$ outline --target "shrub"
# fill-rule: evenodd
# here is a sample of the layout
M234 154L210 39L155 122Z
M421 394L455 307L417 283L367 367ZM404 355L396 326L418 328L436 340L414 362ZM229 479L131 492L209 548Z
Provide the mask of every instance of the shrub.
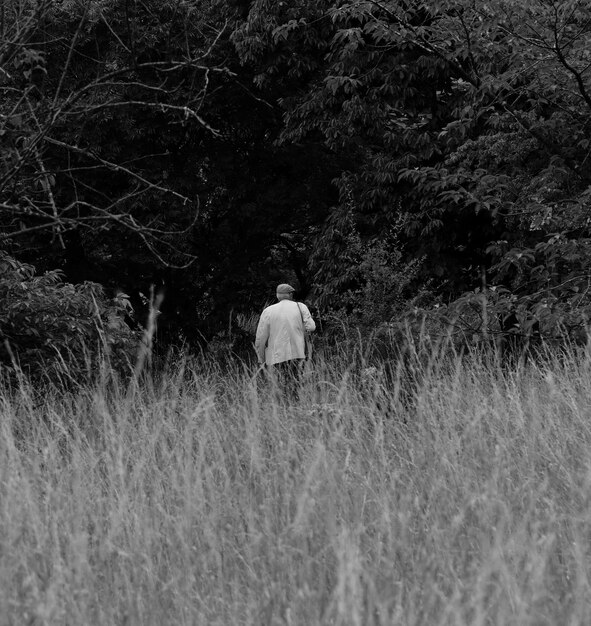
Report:
M4 304L0 309L0 365L13 372L18 368L35 379L67 373L70 379L91 374L103 358L107 358L111 365L121 370L126 367L137 346L140 334L128 327L124 320L130 309L129 300L122 294L112 300L107 297L101 285L91 282L74 285L63 281L63 273L57 269L38 276L31 265L21 263L0 250L0 301Z

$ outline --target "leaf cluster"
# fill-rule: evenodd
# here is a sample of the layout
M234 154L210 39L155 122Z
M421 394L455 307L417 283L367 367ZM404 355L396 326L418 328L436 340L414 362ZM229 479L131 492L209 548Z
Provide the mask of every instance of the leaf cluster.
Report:
M55 375L64 374L71 378L84 377L92 374L105 357L113 367L123 370L128 369L139 342L138 332L131 329L124 321L132 312L128 300L124 293L115 298L108 298L99 283L86 282L76 285L64 282L62 272L55 270L38 276L33 267L19 262L0 251L0 299L3 304L0 314L0 366L14 372L19 370L36 379L56 380Z
M318 236L319 260L316 277L320 290L340 275L343 289L347 291L347 277L363 264L343 246L340 254L334 244L334 219L346 214L366 241L386 243L392 227L396 226L406 261L424 259L420 272L425 284L435 284L442 299L462 307L478 289L493 290L498 314L524 318L520 323L547 335L584 325L588 268L589 159L591 98L591 9L582 2L438 0L434 2L369 0L323 3L299 2L297 19L268 3L255 3L257 10L239 32L243 60L256 66L267 83L283 90L284 126L279 141L286 143L322 143L336 154L347 155L349 166L335 181L341 199ZM302 72L296 89L287 77L302 57L315 59L308 72ZM396 262L389 269L396 274Z

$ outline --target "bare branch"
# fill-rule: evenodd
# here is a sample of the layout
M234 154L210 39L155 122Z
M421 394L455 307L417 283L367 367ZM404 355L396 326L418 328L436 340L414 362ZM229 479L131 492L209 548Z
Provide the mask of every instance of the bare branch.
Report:
M51 207L55 223L56 224L54 234L60 242L62 249L66 247L61 233L61 229L59 223L58 211L52 189L52 184L50 180L44 164L39 152L36 150L35 156L43 177L43 186L44 190L47 195L49 203Z
M55 91L52 106L52 108L55 108L61 93L64 81L68 73L77 42L83 27L89 7L85 6L83 14L79 21L77 29L70 44L67 57L66 62L60 76L59 82Z
M235 76L228 68L210 59L227 30L227 22L219 29L195 40L192 24L179 22L191 15L201 21L201 14L182 0L170 4L175 11L168 38L171 53L138 63L139 37L145 37L137 21L148 12L154 17L160 17L160 5L152 0L147 7L140 2L103 5L79 1L74 22L60 22L68 34L61 27L48 36L54 13L61 20L61 8L50 0L22 0L16 15L7 22L0 16L0 68L0 128L3 146L9 146L0 159L0 212L2 219L0 243L45 232L54 234L64 248L67 240L64 233L79 229L96 233L109 228L125 229L139 238L155 258L168 267L187 267L196 257L180 248L174 238L191 232L200 218L199 201L170 187L159 175L145 174L141 162L148 160L146 168L152 167L154 156L170 161L170 152L149 149L142 153L143 142L138 147L116 146L117 157L93 148L91 141L84 145L77 135L95 121L102 122L102 112L109 111L105 118L135 124L134 117L109 113L126 109L138 112L138 118L148 110L162 113L170 123L198 125L217 138L222 134L199 113L217 77ZM86 45L96 24L108 39L89 55ZM170 200L179 216L162 214L158 208L151 214L152 203L165 197ZM126 190L106 187L101 173L115 172ZM48 67L47 79L40 81L36 69L45 72L45 58L50 60L55 49L63 60ZM14 73L4 64L23 54L23 65ZM128 35L120 24L127 18ZM132 139L136 128L126 126ZM194 89L187 82L187 76L194 81ZM117 55L110 66L112 50ZM165 149L167 141L158 142Z
M142 101L127 100L123 101L116 101L106 102L93 106L82 107L77 110L64 111L64 115L79 115L83 113L87 115L94 112L105 109L134 106L141 108L148 108L161 111L162 112L171 111L182 114L185 120L191 118L195 120L215 136L220 136L220 132L212 127L195 111L189 107Z
M109 30L110 32L122 47L126 51L131 54L131 50L122 40L116 32L111 26L105 16L102 10L98 10L102 21Z
M591 110L591 96L587 90L581 73L568 62L559 43L557 33L555 33L555 44L554 48L557 58L564 67L574 78L577 84L579 92L583 99Z
M192 202L189 198L170 189L148 180L137 173L123 166L101 158L97 154L85 149L48 137L44 139L49 143L79 154L81 154L102 164L105 168L115 171L122 172L141 182L151 189L155 189L163 193L172 195L184 203L188 203Z

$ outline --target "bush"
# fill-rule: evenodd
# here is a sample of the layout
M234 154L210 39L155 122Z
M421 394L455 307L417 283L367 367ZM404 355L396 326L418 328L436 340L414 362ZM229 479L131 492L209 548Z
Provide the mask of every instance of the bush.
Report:
M0 301L4 304L0 310L0 366L13 372L18 368L35 379L68 373L69 379L91 375L103 358L107 358L116 369L125 369L137 347L139 334L128 327L123 318L130 312L130 305L124 294L112 299L107 298L101 285L91 282L74 285L63 281L63 275L58 269L37 277L34 267L19 262L0 250Z

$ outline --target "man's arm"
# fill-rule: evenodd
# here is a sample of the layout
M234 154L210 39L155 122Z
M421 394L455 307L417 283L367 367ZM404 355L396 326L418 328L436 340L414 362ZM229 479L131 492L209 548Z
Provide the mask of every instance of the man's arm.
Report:
M255 343L255 349L259 363L265 363L265 347L269 337L270 324L269 323L268 315L265 309L261 315L257 328Z
M301 303L302 316L304 325L306 331L311 332L315 330L316 326L314 321L311 315L309 310L305 304Z

